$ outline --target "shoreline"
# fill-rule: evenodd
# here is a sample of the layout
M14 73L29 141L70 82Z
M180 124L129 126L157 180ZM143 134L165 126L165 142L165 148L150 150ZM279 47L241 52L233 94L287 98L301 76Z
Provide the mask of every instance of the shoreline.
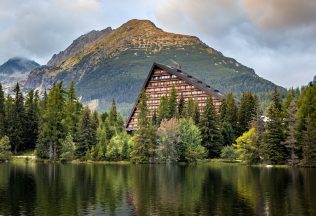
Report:
M136 164L159 165L167 165L165 164L172 165L210 165L214 164L223 165L236 165L248 167L269 168L316 168L316 167L309 167L297 165L298 166L292 166L284 164L277 165L265 164L251 164L253 165L243 163L239 160L232 160L234 161L219 159L207 159L198 161L194 163L179 162L175 163L136 163L129 161L90 161L92 160L84 161L75 160L71 161L51 161L47 159L40 159L35 157L37 156L12 156L12 160L4 162L0 162L0 164L2 163L21 162L30 163L28 162L36 163L40 163L49 164L47 163L56 164L94 164L117 165L125 165Z

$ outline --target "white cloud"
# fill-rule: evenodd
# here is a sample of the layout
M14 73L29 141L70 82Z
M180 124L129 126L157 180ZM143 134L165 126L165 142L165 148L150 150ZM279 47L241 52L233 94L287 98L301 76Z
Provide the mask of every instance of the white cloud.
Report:
M0 63L14 56L22 56L35 59L44 65L53 54L65 49L71 42L79 36L94 29L103 29L109 26L115 28L132 18L149 19L155 22L157 26L167 31L185 34L196 35L210 46L222 52L226 55L235 58L242 63L255 69L259 75L287 87L305 84L316 74L316 1L306 0L201 0L126 0L122 1L112 0L47 0L43 1L37 0L0 0Z
M235 58L245 65L254 68L259 75L285 87L296 86L306 84L316 73L316 53L316 2L305 0L300 1L292 0L268 0L264 1L258 0L196 0L192 1L188 0L165 0L160 6L156 8L156 18L162 28L170 31L174 31L186 34L192 34L198 36L210 46L221 51L226 55Z

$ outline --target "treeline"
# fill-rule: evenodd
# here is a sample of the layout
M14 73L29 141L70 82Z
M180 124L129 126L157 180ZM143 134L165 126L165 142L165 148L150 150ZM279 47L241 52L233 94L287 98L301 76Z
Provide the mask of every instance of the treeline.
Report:
M159 106L150 119L147 103L148 96L143 92L137 107L138 113L137 119L138 129L132 135L126 134L123 118L117 111L114 99L109 111L104 113L92 112L80 103L73 82L67 90L63 88L62 83L55 83L48 93L40 98L37 91L30 91L24 98L17 83L14 92L14 97L4 95L0 84L0 161L10 157L11 151L14 155L26 151L35 150L37 157L53 160L107 160L111 161L128 160L141 163L154 162L192 162L206 158L222 158L232 160L239 159L249 164L263 163L276 164L284 164L312 166L316 165L316 86L311 84L300 91L290 90L285 100L282 100L277 90L272 94L270 106L264 114L261 110L258 99L254 94L248 92L243 94L240 101L236 101L232 93L226 95L219 110L215 108L211 97L207 99L205 106L200 110L197 102L192 97L186 102L182 96L177 101L177 93L174 87L168 96L162 96Z
M266 116L259 118L261 114L257 112L256 116L251 117L251 123L249 129L236 139L234 143L230 146L226 146L222 151L222 157L228 159L240 159L249 164L263 163L274 164L285 164L307 166L316 166L316 85L312 83L310 85L302 88L300 92L292 89L288 91L287 97L282 101L278 92L274 91L270 104L266 112ZM241 100L241 106L243 104Z

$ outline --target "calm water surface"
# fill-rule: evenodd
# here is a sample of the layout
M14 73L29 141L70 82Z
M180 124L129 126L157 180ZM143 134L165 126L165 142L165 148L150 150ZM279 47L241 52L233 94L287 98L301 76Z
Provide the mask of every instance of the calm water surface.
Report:
M48 164L15 162L13 163L0 164L0 215L294 215L316 215L316 169L268 168L249 167L238 165L223 164L182 166L178 165L115 165L93 164Z

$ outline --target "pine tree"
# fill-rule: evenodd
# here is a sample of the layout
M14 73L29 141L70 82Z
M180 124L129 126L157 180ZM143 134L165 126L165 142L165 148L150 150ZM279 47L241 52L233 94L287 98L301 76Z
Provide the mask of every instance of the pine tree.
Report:
M118 115L116 105L116 103L114 99L112 100L112 104L110 108L108 117L110 125L113 126L115 126L117 122Z
M62 83L54 83L52 88L49 92L47 99L46 109L42 111L42 116L40 120L39 135L37 144L36 149L37 147L37 155L42 158L48 158L51 160L58 160L61 152L62 140L64 140L66 136L65 129L63 122L65 115L64 111L65 97L65 92L62 86ZM44 107L43 103L40 105Z
M281 101L278 91L274 91L272 99L272 103L268 110L268 120L266 126L265 135L263 146L265 154L265 158L273 164L285 164L288 158L288 153L286 148L283 143L285 136L284 136L283 113Z
M26 131L25 148L30 150L34 150L35 148L38 135L39 120L39 116L38 99L33 90L31 90L28 94L26 98L25 105L25 119Z
M138 125L137 131L134 138L135 139L133 148L131 153L131 157L132 161L139 162L149 162L154 160L156 156L155 154L156 146L156 133L154 128L148 119L149 110L147 106L147 97L146 95L143 91L141 94L140 101L137 106L138 114L137 127Z
M96 130L93 124L93 122L90 109L87 106L83 111L80 119L79 132L77 144L76 155L78 158L83 159L84 157L91 149L93 147L97 144Z
M63 121L63 123L65 127L66 133L70 133L71 136L74 137L74 141L78 137L78 133L79 119L82 108L82 106L79 101L77 95L75 87L74 82L72 81L68 90L66 94L67 96L65 102L65 117Z
M168 99L168 110L169 114L168 115L168 119L170 119L176 117L177 111L177 93L175 87L173 86L171 90L170 97Z
M249 92L245 93L243 93L240 104L240 107L238 113L238 131L236 135L239 136L243 134L245 132L249 130L251 126L251 122L256 118L256 114L258 105L257 97L251 93Z
M179 118L183 118L184 116L185 106L185 102L182 92L179 100L177 113L178 117Z
M223 123L225 122L230 124L233 130L234 137L237 130L238 112L238 108L235 102L235 101L234 97L232 93L228 93L226 97L224 101L223 101L220 109L221 121Z
M298 123L297 114L297 107L293 97L293 99L288 106L286 103L286 130L285 134L286 138L283 144L285 144L288 149L290 153L290 161L289 161L292 166L298 163L298 155L297 153L299 149L299 146L297 140Z
M27 136L26 132L25 123L24 99L18 83L17 83L15 88L14 91L15 95L13 107L13 132L11 135L10 140L14 147L14 155L15 153L16 155L19 150L25 149L25 146L21 146L24 144L26 136Z
M14 136L14 104L13 99L9 94L5 102L5 124L6 122L5 128L6 134L9 138L9 139ZM14 146L11 141L10 143L11 145L11 151L15 150L14 149Z
M160 103L158 109L158 125L160 125L160 122L165 119L168 119L169 117L169 107L168 100L169 102L168 96L163 95L160 99Z
M305 128L306 128L303 132L302 142L303 148L303 157L302 164L306 166L316 166L316 128L313 124L312 118L309 115L306 119Z
M192 118L192 113L194 113L194 105L195 103L193 98L189 98L186 104L185 105L185 112L184 110L185 115L183 115L187 118Z
M298 105L299 109L298 110L298 114L299 120L303 123L306 119L309 116L311 119L314 127L316 127L316 110L315 106L316 102L316 84L312 85L311 85L303 89L302 93L298 101Z
M223 122L221 125L221 132L223 139L223 144L225 145L229 145L233 144L234 140L235 140L235 136L234 131L231 125L227 122Z
M192 112L193 116L192 117L195 124L198 125L199 125L200 121L200 110L198 102L194 102L194 106L193 113Z
M222 142L222 137L220 132L218 119L216 111L211 97L210 96L207 100L206 105L202 114L201 119L200 126L202 138L202 144L208 151L208 157L210 158L219 157L223 145Z
M4 136L5 134L5 128L6 124L5 119L5 100L4 91L3 91L1 83L0 84L0 138Z

